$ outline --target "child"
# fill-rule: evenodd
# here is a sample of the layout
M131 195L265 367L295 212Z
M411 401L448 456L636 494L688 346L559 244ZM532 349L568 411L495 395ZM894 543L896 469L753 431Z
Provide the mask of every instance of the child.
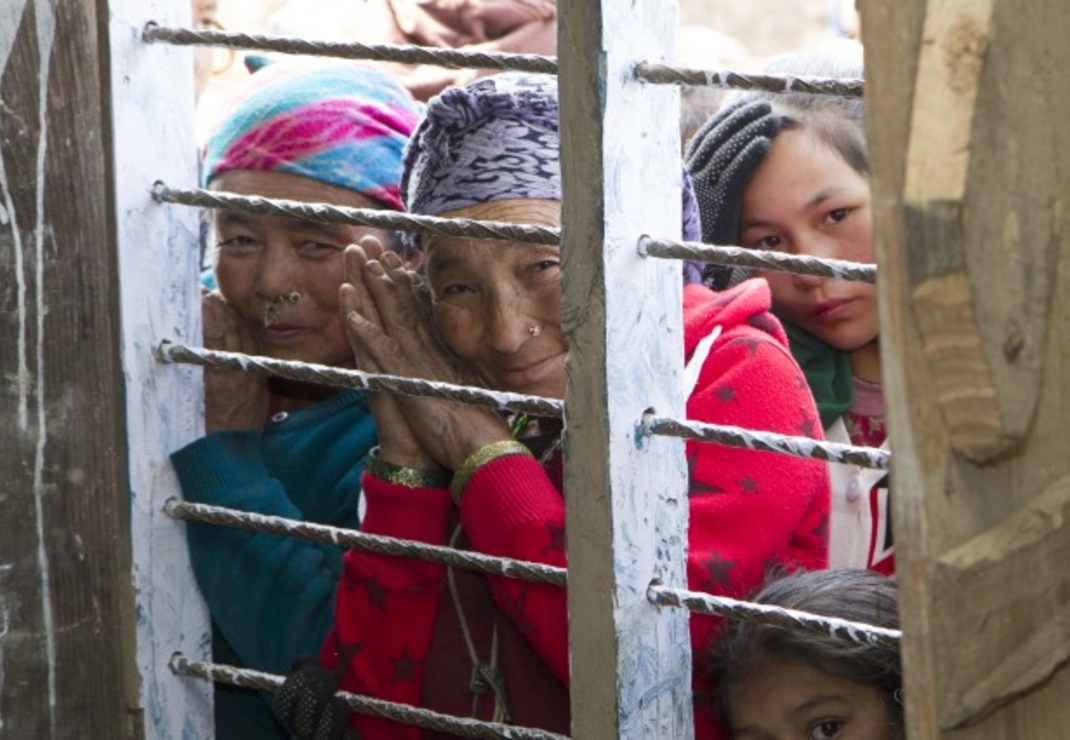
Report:
M688 147L687 160L700 206L704 242L867 263L875 262L866 146L861 100L819 95L738 95L699 131ZM772 291L773 311L785 324L793 354L807 376L828 440L872 447L886 447L876 290L873 285L778 272L762 272ZM889 512L887 476L883 471L833 464L829 566L869 568L888 575L894 574L894 553ZM805 76L861 78L863 65L855 46L835 46L811 53L784 57L769 64L767 71ZM706 279L719 288L747 277L746 271L710 266Z
M727 620L712 657L712 674L718 685L718 709L726 733L735 740L845 740L855 738L870 740L900 740L904 737L900 658L897 649L863 644L834 636ZM897 628L897 605L895 584L891 579L866 570L834 570L797 573L771 582L753 599L757 602L889 628Z

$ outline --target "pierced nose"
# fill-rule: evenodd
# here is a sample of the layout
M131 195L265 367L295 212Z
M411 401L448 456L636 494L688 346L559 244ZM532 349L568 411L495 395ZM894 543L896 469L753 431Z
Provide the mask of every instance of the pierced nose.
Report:
M542 329L540 325L536 324L531 326L527 328L528 333L533 337L538 337L541 333Z
M280 295L264 306L263 323L266 329L278 321L280 315L285 304L297 304L302 298L301 292L292 290L287 293Z

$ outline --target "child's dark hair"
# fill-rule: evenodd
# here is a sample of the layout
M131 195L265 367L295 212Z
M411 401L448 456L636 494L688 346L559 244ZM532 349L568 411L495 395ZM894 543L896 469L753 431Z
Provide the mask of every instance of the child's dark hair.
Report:
M862 99L825 95L795 94L781 95L771 100L775 111L782 115L783 129L806 128L813 132L820 141L838 153L854 170L867 177L869 172L869 161L864 128L864 109ZM775 57L765 65L765 72L792 74L804 77L825 77L837 79L863 79L864 71L861 46L849 41L835 41L806 51Z
M878 645L863 644L834 636L736 620L726 620L711 654L711 675L717 687L717 709L724 727L731 727L731 698L733 689L768 662L793 662L812 666L826 673L874 688L883 698L889 717L901 727L902 723L900 656L898 650ZM767 584L752 600L756 602L893 629L898 629L897 595L895 581L872 571L841 569L797 573L776 578Z

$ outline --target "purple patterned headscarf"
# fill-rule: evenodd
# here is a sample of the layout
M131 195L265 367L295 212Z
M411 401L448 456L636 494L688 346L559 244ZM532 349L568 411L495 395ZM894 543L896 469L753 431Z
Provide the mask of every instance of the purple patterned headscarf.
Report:
M464 87L451 87L429 101L425 117L412 137L404 156L401 195L411 213L433 215L483 203L507 199L561 200L559 114L556 78L545 74L505 73L479 80ZM686 241L700 241L698 211L690 181L685 172L683 191L683 236Z

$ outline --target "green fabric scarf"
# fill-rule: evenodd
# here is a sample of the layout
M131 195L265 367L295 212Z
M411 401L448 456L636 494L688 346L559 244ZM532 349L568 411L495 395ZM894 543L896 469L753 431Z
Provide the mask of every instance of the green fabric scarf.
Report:
M852 375L848 354L833 348L809 333L783 320L782 322L789 339L790 351L800 366L816 402L823 428L826 430L849 409L853 401Z

